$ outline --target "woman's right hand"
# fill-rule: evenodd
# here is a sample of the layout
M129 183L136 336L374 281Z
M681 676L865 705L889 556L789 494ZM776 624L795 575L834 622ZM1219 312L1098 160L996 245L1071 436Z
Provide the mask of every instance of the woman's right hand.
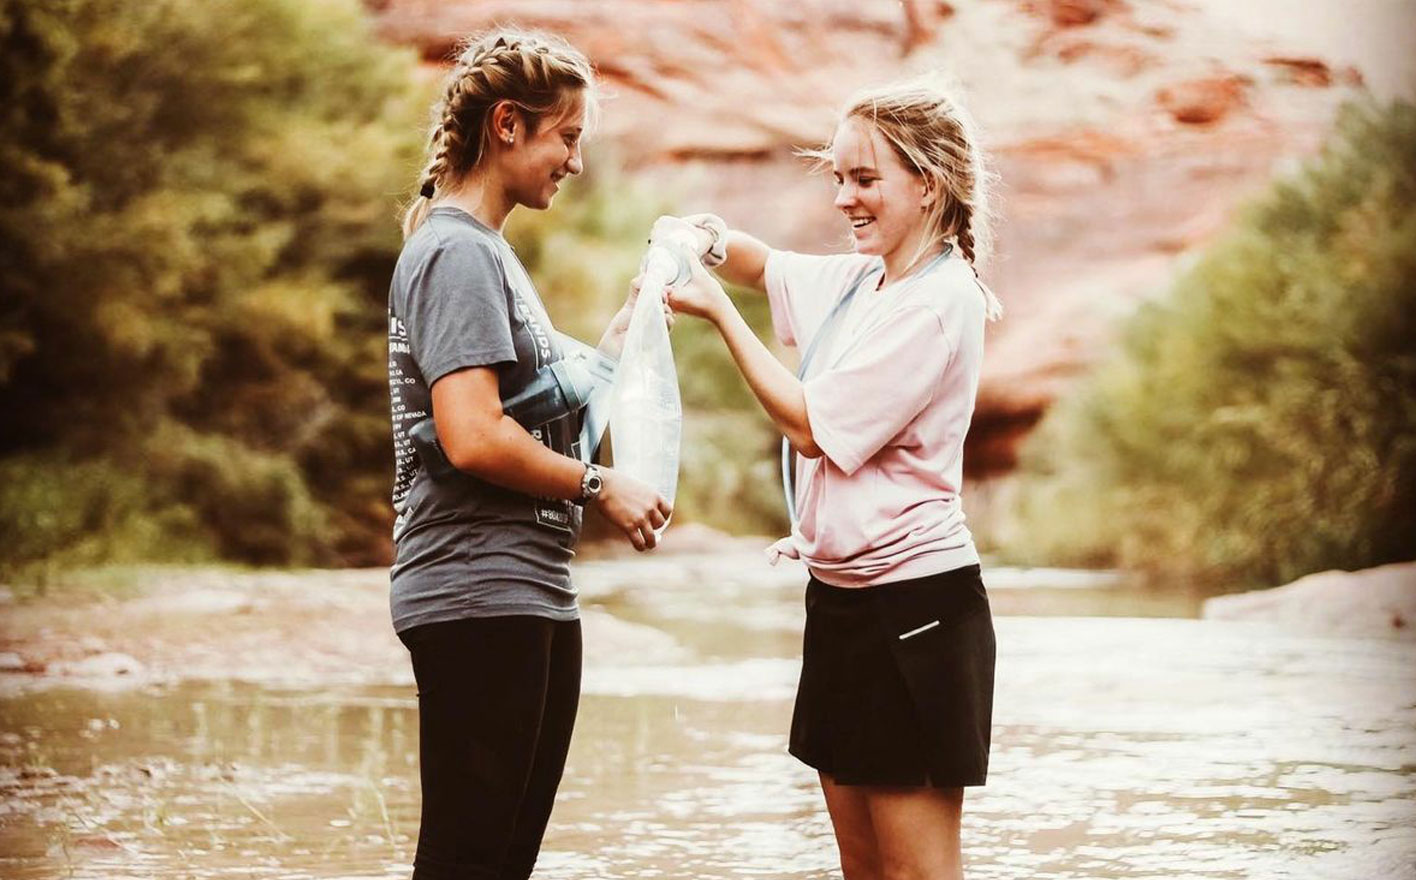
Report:
M666 523L672 512L672 506L650 486L628 475L609 468L600 468L604 484L595 501L602 515L623 532L638 552L654 548L657 543L656 531Z
M694 256L701 260L704 254L712 244L712 234L706 230L692 222L693 218L708 215L693 215L693 217L683 218L670 215L660 215L651 228L650 241L667 240L693 241L692 251Z
M720 282L698 261L691 261L691 278L681 285L669 289L666 294L666 302L673 312L692 315L717 323L724 312L735 308Z

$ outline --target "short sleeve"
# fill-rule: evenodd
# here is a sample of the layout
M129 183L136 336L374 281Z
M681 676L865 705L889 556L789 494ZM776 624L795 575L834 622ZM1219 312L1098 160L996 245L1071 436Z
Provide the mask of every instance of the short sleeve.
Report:
M832 463L850 475L901 432L931 401L952 356L952 346L938 313L923 306L902 309L866 330L837 364L803 383L807 414L815 443Z
M849 283L876 258L855 254L819 256L772 249L765 264L764 276L775 334L782 344L804 348L823 324L832 307L842 294Z
M446 242L431 253L410 279L405 319L413 356L429 388L440 378L459 369L516 362L506 281L502 263L491 246L477 241L458 240Z

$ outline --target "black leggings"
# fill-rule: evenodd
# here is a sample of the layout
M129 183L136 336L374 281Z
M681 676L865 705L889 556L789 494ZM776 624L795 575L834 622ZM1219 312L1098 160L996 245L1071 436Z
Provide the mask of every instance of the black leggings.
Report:
M566 760L579 698L582 652L580 621L554 621L530 615L462 620L421 625L399 634L411 654L419 701L422 813L413 880L526 880L533 870Z

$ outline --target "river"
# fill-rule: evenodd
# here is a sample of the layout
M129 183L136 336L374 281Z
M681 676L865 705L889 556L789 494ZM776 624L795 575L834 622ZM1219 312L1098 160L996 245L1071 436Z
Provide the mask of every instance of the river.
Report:
M1172 594L1144 594L1101 578L998 572L993 579L1000 661L990 783L967 794L964 834L969 878L1232 880L1416 878L1416 642L1290 635L1261 624L1193 620L1194 601ZM116 690L52 688L0 701L0 874L8 878L390 878L407 876L417 825L417 711L406 669L379 685L279 686L231 681L191 681ZM812 773L784 754L802 618L797 578L748 574L726 557L688 570L675 561L586 563L579 572L587 611L620 648L591 655L577 736L537 876L548 880L765 877L792 880L837 876L829 824Z

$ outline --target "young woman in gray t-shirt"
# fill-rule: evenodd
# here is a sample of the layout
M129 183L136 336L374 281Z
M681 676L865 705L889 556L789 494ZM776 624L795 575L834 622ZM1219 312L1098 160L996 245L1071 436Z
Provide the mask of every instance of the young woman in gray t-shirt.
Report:
M534 865L564 766L578 701L581 663L579 616L568 568L584 504L591 503L640 550L651 548L671 508L653 489L624 475L581 462L576 413L526 428L504 413L501 401L525 386L537 371L564 356L539 296L501 230L514 208L548 209L562 179L581 171L580 139L594 101L592 69L583 55L560 39L545 34L501 31L472 40L462 51L448 76L430 139L429 162L404 222L405 242L391 284L389 302L389 371L397 474L394 489L396 559L390 575L394 627L410 651L419 697L422 818L414 870L415 880L445 877L527 878ZM461 473L435 480L415 453L410 429L430 416L446 459ZM627 326L632 301L615 318L600 345L613 355Z

